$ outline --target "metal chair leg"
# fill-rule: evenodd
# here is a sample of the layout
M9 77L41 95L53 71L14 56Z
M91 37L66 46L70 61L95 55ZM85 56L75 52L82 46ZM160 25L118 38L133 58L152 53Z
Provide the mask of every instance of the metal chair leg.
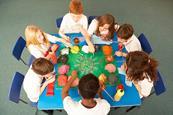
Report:
M28 65L21 57L20 59L24 64L28 66Z
M138 106L133 106L129 108L125 111L128 112L132 110Z
M29 104L27 102L22 99L19 99L20 101L26 104Z

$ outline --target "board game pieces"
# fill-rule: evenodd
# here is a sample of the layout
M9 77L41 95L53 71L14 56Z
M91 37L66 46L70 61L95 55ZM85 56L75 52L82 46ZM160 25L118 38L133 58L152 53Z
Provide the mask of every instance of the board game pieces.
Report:
M58 78L57 82L58 80L58 85L60 86L64 86L67 82L67 76L65 75L59 75Z
M70 49L71 53L72 53L76 54L80 51L79 46L75 46L71 47L71 51Z
M86 45L85 44L82 48L82 51L85 53L89 53L89 47Z
M105 71L106 69L109 73L113 73L117 70L116 69L115 65L111 64L107 64L105 67Z
M73 38L75 39L73 40L75 45L78 45L80 41L79 38L75 37L77 38Z
M102 50L105 56L109 56L112 55L112 47L108 45L104 45L103 47L102 45Z
M98 79L99 79L99 80L101 84L105 84L107 80L107 76L106 78L105 74L101 74Z
M56 53L57 49L58 51L59 45L55 44L53 44L45 54L45 57L49 60L54 64L58 63L57 62L57 58Z
M117 81L117 76L116 78L115 74L111 74L108 78L108 81L110 85L115 85Z
M69 53L69 48L63 48L61 51L61 55L68 55Z
M115 101L119 101L124 94L124 86L121 84L120 83L117 87L117 89L116 93L114 97Z
M107 56L106 59L107 62L110 63L114 61L114 57L111 55L109 56Z
M47 90L46 95L49 96L53 96L54 94L54 82L50 83L47 85Z
M69 68L69 65L63 65L58 68L58 73L61 75L67 74L69 70L70 66Z

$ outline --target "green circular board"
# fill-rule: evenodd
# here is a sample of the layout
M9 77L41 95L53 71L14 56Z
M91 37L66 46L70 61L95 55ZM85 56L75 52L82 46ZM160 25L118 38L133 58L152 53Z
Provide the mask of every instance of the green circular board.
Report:
M82 51L81 50L81 46L80 48L80 52L76 54L74 54L70 52L68 56L68 60L67 65L71 66L70 67L70 69L68 73L67 72L67 76L71 76L70 75L73 70L77 70L79 79L83 76L89 73L91 73L95 75L97 77L99 77L103 72L108 78L110 75L110 73L106 70L105 69L105 65L108 64L105 59L105 57L102 51L100 50L94 53L95 54L89 53L85 53ZM120 80L118 74L118 68L116 68L116 72L114 73L117 78L117 83L115 85L119 84L120 82ZM115 60L111 63L114 64L116 67L116 60ZM62 88L62 86L58 86L58 82L57 84L57 88ZM59 67L63 64L59 63L58 66ZM109 85L108 81L106 84L107 85Z

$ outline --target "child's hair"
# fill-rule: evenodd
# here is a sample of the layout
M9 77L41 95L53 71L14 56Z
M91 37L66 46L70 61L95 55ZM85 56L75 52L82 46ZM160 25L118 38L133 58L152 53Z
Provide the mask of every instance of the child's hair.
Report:
M146 75L148 74L149 78L150 76L151 81L155 81L157 78L157 73L156 75L157 70L158 62L154 59L150 57L149 56L148 54L142 51L133 51L135 52L130 52L127 54L126 61L127 68L126 73L129 79L133 81L133 80L135 81L139 81L145 79L143 78L147 78Z
M30 44L38 45L40 48L40 43L37 39L37 35L36 37L37 32L39 32L39 30L42 34L43 35L45 44L48 46L50 45L50 43L44 34L44 32L38 27L34 25L28 25L25 30L26 44L27 48Z
M79 92L84 99L89 99L94 98L98 91L100 87L98 78L92 74L90 74L92 73L88 74L82 77L79 82L78 89L79 87Z
M115 24L117 24L115 21L114 15L113 17L111 14L107 14L97 17L98 22L98 26L96 31L96 35L99 36L101 35L99 31L99 27L102 26L106 25L104 24L109 24L110 25L109 30L109 34L107 36L107 40L106 38L107 41L112 40L114 35L115 29Z
M36 73L40 75L45 75L51 72L53 72L54 68L54 65L48 60L44 58L38 58L34 60L32 64L32 70Z
M134 33L134 29L133 29L132 25L128 24L125 24L121 25L117 32L117 36L122 39L128 40L133 34Z
M83 13L83 6L81 0L71 0L69 5L69 9L70 13L77 14L78 15Z

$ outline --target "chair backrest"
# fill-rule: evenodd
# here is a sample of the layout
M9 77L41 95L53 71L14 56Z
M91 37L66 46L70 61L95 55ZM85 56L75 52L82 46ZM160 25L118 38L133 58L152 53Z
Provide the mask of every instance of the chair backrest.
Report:
M21 88L23 83L24 77L24 75L18 72L16 72L13 77L12 83L9 91L9 96L8 94L9 100L10 100L16 103L19 103L20 97Z
M149 55L152 51L152 48L149 42L146 37L142 32L138 38L140 42L142 48L144 52L148 53Z
M93 19L94 19L98 16L89 16L88 19L88 26L89 26Z
M157 71L157 80L154 84L154 88L156 95L159 95L165 92L166 91L166 87L165 86L162 78L163 78L160 73L161 72Z
M20 36L17 40L13 48L12 53L14 57L18 60L22 59L21 58L22 53L26 45L26 41L23 39L24 38Z
M56 24L57 28L60 28L63 18L64 17L61 17L56 19Z
M29 68L32 63L36 58L32 55L31 54L28 62L28 63Z

